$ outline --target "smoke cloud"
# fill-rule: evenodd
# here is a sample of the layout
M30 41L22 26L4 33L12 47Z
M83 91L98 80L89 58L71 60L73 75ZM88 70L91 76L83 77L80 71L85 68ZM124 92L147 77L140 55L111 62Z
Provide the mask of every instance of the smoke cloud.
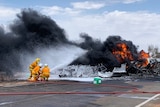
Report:
M24 71L23 66L25 63L29 65L29 63L26 63L32 56L32 60L30 60L30 64L36 57L41 57L44 55L36 53L44 53L48 48L51 50L50 48L53 47L66 46L63 44L70 44L65 35L65 31L57 25L55 21L54 21L50 18L35 11L31 9L23 9L21 13L17 15L17 19L14 20L13 24L10 25L10 32L8 33L7 34L1 26L0 31L0 71L3 72L11 73L17 71ZM54 51L49 51L53 54L56 52L52 53ZM71 49L73 48L69 48L67 49Z
M123 40L120 36L110 36L105 40L107 41L102 42L98 40L95 40L88 35L89 34L83 33L79 36L84 39L84 42L77 44L83 49L85 49L89 51L84 55L78 58L71 63L71 65L80 65L78 64L85 65L91 65L95 66L96 65L101 64L105 65L108 69L112 69L114 67L120 67L122 63L117 60L115 56L113 55L112 50L114 49L119 50L117 46L118 43L124 43L128 46L127 47L132 54L134 60L137 60L138 55L137 53L137 49L135 45L130 41ZM128 63L129 60L127 58L123 63Z

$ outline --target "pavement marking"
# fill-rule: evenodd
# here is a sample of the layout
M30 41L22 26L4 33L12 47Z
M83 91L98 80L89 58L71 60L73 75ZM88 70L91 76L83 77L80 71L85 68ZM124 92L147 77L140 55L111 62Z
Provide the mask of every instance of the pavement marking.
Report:
M157 94L155 95L149 99L143 102L138 105L134 106L136 107L140 107L144 105L155 98L159 96L160 94Z
M145 99L146 100L151 98L149 97L145 97L137 96L126 94L122 94L117 97L126 98L141 99ZM155 98L157 99L153 99L156 100L160 98Z
M13 103L14 102L2 102L1 104L0 102L0 106L3 105L5 105Z
M18 100L20 101L8 102L4 102L0 103L0 106L12 104L19 103L32 100L41 98L51 96L53 95L41 95L43 96L38 96L26 99Z

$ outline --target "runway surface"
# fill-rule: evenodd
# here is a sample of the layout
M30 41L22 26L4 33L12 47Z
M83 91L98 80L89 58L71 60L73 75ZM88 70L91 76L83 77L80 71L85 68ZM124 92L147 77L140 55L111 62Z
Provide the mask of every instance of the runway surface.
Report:
M0 84L0 107L160 107L160 77L155 78L149 77L151 78L129 79L120 78L116 77L118 78L102 79L102 84L96 85L95 83L94 85L92 81L87 81L65 80L50 80L45 82L41 81L37 82L30 82L25 80L21 80L2 82Z

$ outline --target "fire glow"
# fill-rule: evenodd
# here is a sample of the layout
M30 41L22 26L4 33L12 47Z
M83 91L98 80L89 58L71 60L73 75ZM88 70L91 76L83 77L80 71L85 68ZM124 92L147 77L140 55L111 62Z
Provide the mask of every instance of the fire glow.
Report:
M149 53L147 53L143 50L142 49L139 53L138 60L139 60L143 63L138 64L138 66L145 67L149 64L148 58L150 57Z
M114 48L112 52L116 58L120 63L124 63L125 59L126 60L132 61L133 59L133 57L129 49L128 50L128 46L124 43L118 43L116 48L115 49Z
M121 64L125 63L127 61L134 61L137 59L134 59L132 54L128 47L125 43L117 43L116 46L112 51L113 54L116 58ZM139 64L138 62L137 67L146 67L149 63L148 58L150 57L148 52L147 54L144 50L141 50L138 54L138 58Z

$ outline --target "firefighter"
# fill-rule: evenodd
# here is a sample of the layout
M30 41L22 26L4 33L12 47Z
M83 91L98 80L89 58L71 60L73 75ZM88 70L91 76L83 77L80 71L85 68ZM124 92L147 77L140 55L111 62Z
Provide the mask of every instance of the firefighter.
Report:
M31 65L30 63L29 69L30 71L30 75L28 79L31 79L32 77L32 70L39 64L40 60L40 58L36 58L34 62L33 61Z
M30 81L38 81L39 76L41 71L42 65L41 63L35 67L32 71L31 73L32 77L31 77Z
M50 76L50 67L49 69L48 64L45 64L43 68L42 69L40 76L40 80L43 81L41 80L48 81L48 79Z

